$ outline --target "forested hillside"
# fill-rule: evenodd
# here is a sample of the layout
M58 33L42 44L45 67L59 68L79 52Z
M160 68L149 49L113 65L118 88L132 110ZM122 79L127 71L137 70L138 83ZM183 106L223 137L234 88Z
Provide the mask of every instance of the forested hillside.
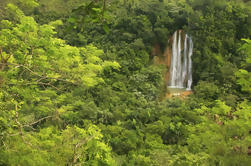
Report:
M251 2L247 0L0 0L0 166L62 166L66 165L117 166L247 166L251 163L251 16ZM194 44L192 60L193 66L193 75L192 94L185 97L165 97L170 93L164 74L168 69L161 63L155 63L156 56L162 56L169 45L172 36L176 30L182 30L191 36ZM157 47L158 54L153 51Z

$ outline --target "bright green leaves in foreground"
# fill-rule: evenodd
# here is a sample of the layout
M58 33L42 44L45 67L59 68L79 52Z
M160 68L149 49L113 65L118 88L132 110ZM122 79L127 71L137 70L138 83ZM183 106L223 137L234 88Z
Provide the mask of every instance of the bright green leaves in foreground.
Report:
M242 87L242 91L247 92L250 94L251 94L251 75L250 71L251 65L251 40L245 40L246 43L241 47L241 50L245 51L246 58L244 62L242 64L243 69L241 69L237 72L235 73L238 78L237 83Z
M79 48L68 45L63 40L52 37L55 33L53 27L49 25L38 25L33 18L24 16L20 20L19 24L11 26L11 22L7 21L2 21L3 26L8 25L8 28L1 29L0 34L0 41L1 66L2 72L7 73L8 77L20 75L19 79L17 83L22 84L27 84L47 85L55 88L55 83L60 84L60 83L69 84L87 87L93 86L103 81L98 75L102 72L105 67L113 67L117 68L120 66L115 62L104 62L98 57L104 53L93 46L88 46L85 48ZM7 82L9 83L16 84L16 82Z
M8 163L11 165L42 165L40 166L49 165L113 165L114 161L111 156L111 149L103 142L102 137L103 137L98 127L91 124L87 129L82 129L75 126L71 127L67 127L65 130L61 131L53 127L48 127L41 129L37 132L27 132L22 134L24 135L18 136L13 134L3 141L4 143L5 152L1 154L1 151L0 151L2 162Z
M91 45L80 48L68 45L62 40L54 37L55 33L53 25L40 25L31 17L25 16L19 9L12 5L8 6L13 8L18 19L15 23L7 20L2 20L0 24L0 55L1 59L0 68L0 84L1 88L0 103L0 122L1 126L0 145L0 164L15 165L73 165L77 164L98 165L111 165L113 162L110 152L110 148L102 141L102 135L98 127L91 125L84 129L79 128L75 126L71 127L62 121L61 117L68 119L73 115L65 113L71 109L73 114L79 105L70 104L76 101L82 106L85 101L76 95L71 94L80 88L82 92L100 83L104 82L100 75L106 68L117 69L120 67L118 63L109 61L103 61L100 57L104 52Z

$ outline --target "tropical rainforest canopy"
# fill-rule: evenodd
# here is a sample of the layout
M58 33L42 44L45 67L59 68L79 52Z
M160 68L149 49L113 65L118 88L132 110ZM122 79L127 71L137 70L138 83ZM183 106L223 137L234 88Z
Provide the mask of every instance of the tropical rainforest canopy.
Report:
M228 166L248 166L251 162L251 6L251 2L247 0L0 0L0 7L0 166L47 166L60 165L123 166ZM193 64L193 93L185 98L177 97L165 97L169 90L163 76L167 69L164 65L154 63L153 47L158 46L160 54L165 51L168 41L175 31L180 29L192 36L194 45L192 60Z

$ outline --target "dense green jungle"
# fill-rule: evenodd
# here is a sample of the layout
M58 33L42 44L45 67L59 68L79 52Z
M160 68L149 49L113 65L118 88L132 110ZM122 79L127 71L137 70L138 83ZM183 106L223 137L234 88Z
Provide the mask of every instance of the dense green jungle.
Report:
M251 162L251 16L251 1L247 0L0 0L0 166L71 166L75 165L92 166L249 166ZM192 94L183 98L178 96L166 97L170 92L164 76L168 69L164 64L154 62L157 56L161 56L170 44L170 39L176 30L182 30L193 38L192 73L193 79ZM159 55L153 53L154 47L158 48Z

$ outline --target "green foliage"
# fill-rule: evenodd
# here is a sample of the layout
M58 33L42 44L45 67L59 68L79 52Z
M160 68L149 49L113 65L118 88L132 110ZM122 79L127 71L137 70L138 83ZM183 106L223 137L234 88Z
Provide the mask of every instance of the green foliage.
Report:
M251 93L251 87L250 83L251 79L250 80L251 75L250 72L246 71L247 70L240 69L237 73L236 71L236 76L239 78L237 82L240 86L241 84L242 90L243 91L250 93Z
M8 142L7 149L4 154L6 164L13 165L66 165L77 165L113 165L114 161L111 155L111 150L102 140L102 135L99 129L95 126L90 126L86 129L82 129L75 126L73 127L68 126L66 129L60 132L56 128L50 127L44 128L37 132L29 132L22 136L14 135L8 137L4 142Z
M82 92L100 83L104 82L100 75L105 69L110 68L115 70L120 68L119 63L108 61L103 61L100 57L104 52L91 45L85 47L79 48L68 45L63 40L53 37L56 33L53 26L49 25L40 25L36 23L32 17L24 16L22 12L17 12L18 23L3 20L0 33L1 75L1 125L1 139L6 151L2 152L6 159L0 162L12 165L53 165L58 164L63 165L67 163L78 163L88 162L88 165L110 165L113 161L108 147L101 141L97 141L103 137L96 128L89 128L87 132L79 128L68 128L64 129L61 118L69 119L72 115L70 110L74 109L72 113L76 112L78 107L81 111L77 113L83 117L91 117L90 113L84 109L84 101L79 99L78 95L73 95L77 88L82 88ZM56 124L63 129L61 133L57 128L52 126L48 127L50 125ZM68 142L65 147L60 145L64 142ZM89 142L87 135L94 141ZM8 6L17 9L13 4ZM93 106L87 104L90 109ZM73 147L78 148L75 152ZM51 152L52 148L56 152ZM73 97L68 99L67 96ZM36 127L39 123L40 127ZM17 142L18 146L14 146Z
M242 65L243 69L241 69L235 73L238 78L237 82L241 87L243 89L241 90L250 94L251 92L251 75L250 71L251 57L251 41L249 40L245 40L246 42L241 48L241 50L245 51L246 58L242 63Z
M224 103L218 101L216 106L211 110L205 107L201 109L201 113L211 117L210 119L205 118L206 122L197 125L189 126L188 129L191 133L187 141L188 143L189 150L196 153L202 151L207 152L211 156L207 159L207 163L223 165L246 165L250 160L247 156L247 152L248 144L250 143L249 124L245 119L250 117L249 106L243 107L232 113L230 111L231 108L226 106ZM235 116L239 114L245 114L245 118L241 115L239 116ZM242 123L243 120L248 123ZM241 105L245 105L243 102Z
M198 99L202 99L212 101L217 100L220 94L220 91L218 87L213 83L202 81L201 82L200 81L196 87L194 87L195 95Z
M194 10L188 17L188 30L192 34L195 45L195 51L193 55L193 59L194 69L195 82L202 80L214 81L214 79L221 80L223 75L220 71L222 67L230 62L238 66L245 57L237 51L240 46L240 39L244 37L248 37L247 26L250 26L247 21L248 13L245 7L240 4L242 3L231 1L216 1L212 0L208 1L195 1L190 1L191 5ZM198 45L195 43L200 43Z

